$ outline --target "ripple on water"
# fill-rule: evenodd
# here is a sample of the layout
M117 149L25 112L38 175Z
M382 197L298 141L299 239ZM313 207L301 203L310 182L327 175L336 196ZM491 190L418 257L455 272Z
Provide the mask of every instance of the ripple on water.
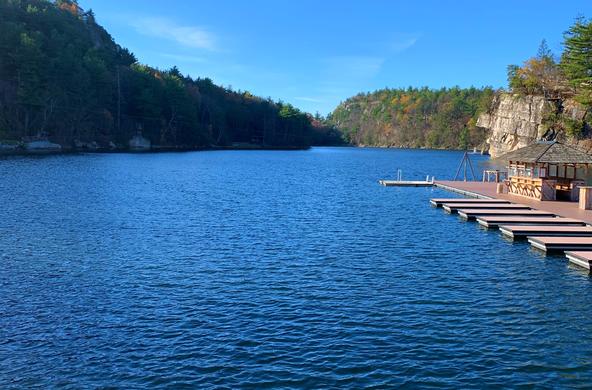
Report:
M452 195L429 188L382 188L375 180L393 175L394 169L445 177L455 170L461 156L458 152L323 148L294 152L214 152L147 155L93 155L38 158L9 158L0 160L0 205L0 239L0 386L4 388L89 387L287 388L436 387L581 387L592 382L592 336L589 330L592 308L585 299L592 291L587 275L566 265L561 257L544 258L525 243L512 243L428 205L428 199Z

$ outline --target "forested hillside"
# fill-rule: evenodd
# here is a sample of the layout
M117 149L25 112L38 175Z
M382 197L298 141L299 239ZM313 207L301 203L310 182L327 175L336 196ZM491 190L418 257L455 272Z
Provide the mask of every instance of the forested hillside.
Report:
M578 139L590 134L590 119L588 113L592 108L592 21L579 17L574 24L564 34L564 50L558 58L549 48L545 40L541 42L536 56L525 61L522 66L514 65L508 66L508 78L509 88L512 93L523 96L543 96L554 108L545 112L542 125L544 129L556 135L561 133L569 138Z
M457 148L478 147L484 143L486 136L485 131L476 127L476 120L479 113L488 109L494 93L491 88L476 89L444 88L436 90L425 88L409 88L407 89L386 89L364 94L359 94L340 104L328 118L329 122L339 128L349 142L356 145L381 146L447 148Z
M541 137L553 139L589 140L592 133L589 114L592 110L592 21L580 17L564 34L564 50L558 57L551 52L544 40L540 46L537 55L525 61L522 66L508 65L508 90L495 92L490 88L456 88L435 90L426 88L388 89L357 95L340 104L328 118L328 122L340 129L348 141L356 145L446 148L488 147L484 144L488 139L495 151L507 151L523 145L519 139L533 141ZM540 112L533 112L532 100L544 101L540 106ZM509 96L500 93L509 91L515 99L500 105ZM480 114L485 114L480 121L480 126L476 126ZM524 112L530 115L531 119L523 119Z
M478 124L489 131L488 142L491 155L497 156L528 145L541 139L566 142L592 153L592 120L590 115L592 108L592 21L579 17L572 26L564 33L563 49L560 55L552 53L544 39L540 45L536 55L528 59L521 65L508 65L508 77L509 91L496 96L489 110L479 118Z
M97 145L101 148L126 148L129 139L139 131L156 146L189 148L230 145L234 143L247 143L265 146L307 146L312 142L327 143L326 137L336 137L328 128L317 130L313 124L313 118L290 105L254 96L248 92L234 91L216 85L208 78L194 78L184 75L176 68L160 70L139 63L130 51L118 45L104 28L98 24L92 11L83 11L75 1L59 0L52 2L44 0L0 0L0 140L28 140L46 137L68 148L78 145Z

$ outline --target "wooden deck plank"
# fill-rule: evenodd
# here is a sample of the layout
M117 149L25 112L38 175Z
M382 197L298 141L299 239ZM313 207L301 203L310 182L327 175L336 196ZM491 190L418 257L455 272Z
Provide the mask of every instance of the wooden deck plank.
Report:
M454 213L461 209L504 209L527 210L531 208L525 205L519 204L509 204L511 203L504 204L500 204L492 203L494 204L486 203L480 203L474 202L472 203L445 203L441 206L446 212L450 213Z
M572 263L589 270L592 268L592 251L566 251L565 254L569 261Z
M477 222L482 226L489 228L496 228L502 225L506 225L510 224L515 225L560 225L583 226L587 223L576 219L568 218L544 217L535 217L513 216L484 216L482 217L477 217Z
M479 216L513 216L536 217L554 217L554 214L549 212L537 210L506 210L484 209L461 209L457 211L460 217L467 220L471 220L475 219Z
M493 204L509 204L510 202L506 200L498 199L490 199L468 198L434 198L430 200L430 204L436 207L440 207L445 203L449 204L458 203L475 203L486 204L484 203Z
M585 250L592 250L592 237L568 237L546 236L528 236L528 241L532 246L545 252L554 251Z
M521 239L531 236L592 236L592 227L588 226L557 226L525 225L501 225L499 228L500 232L506 237L513 239Z

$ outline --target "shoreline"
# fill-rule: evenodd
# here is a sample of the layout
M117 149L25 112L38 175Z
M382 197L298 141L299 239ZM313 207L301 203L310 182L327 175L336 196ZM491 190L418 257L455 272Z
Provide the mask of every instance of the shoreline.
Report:
M149 154L166 153L185 152L208 151L290 151L307 150L314 146L304 146L300 147L294 146L267 146L241 145L239 146L219 146L187 148L185 147L162 147L143 150L125 149L77 149L73 148L69 149L51 150L30 150L22 149L0 150L0 157L7 156L36 156L59 155L82 154L119 154L123 153L138 154Z
M80 154L116 154L120 153L143 154L171 153L180 152L213 151L297 151L308 150L314 147L330 147L370 149L387 149L410 150L440 151L461 152L466 150L460 149L416 147L373 145L362 145L340 144L338 145L320 145L298 146L270 146L248 145L222 146L194 147L154 147L145 150L139 149L87 149L81 148L79 149L73 148L53 150L0 149L0 157L17 156L34 156L57 155ZM489 156L488 154L474 153L477 155Z

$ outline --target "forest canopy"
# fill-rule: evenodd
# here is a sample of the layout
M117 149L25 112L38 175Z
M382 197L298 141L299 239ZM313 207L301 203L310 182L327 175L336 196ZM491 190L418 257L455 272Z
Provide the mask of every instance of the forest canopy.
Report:
M563 45L564 49L560 56L556 57L549 48L545 40L541 42L536 56L529 59L521 66L511 64L508 68L508 82L510 90L515 93L526 95L542 95L551 99L563 99L572 98L587 106L592 106L592 21L581 17L564 33Z
M141 64L129 50L118 45L104 28L99 25L92 10L85 11L73 0L0 0L0 139L25 140L46 137L65 146L93 142L105 147L127 145L128 140L139 131L154 144L164 146L178 146L188 148L231 145L235 143L247 143L268 146L307 146L314 142L322 143L339 136L309 115L288 104L258 97L246 91L236 91L216 85L208 78L193 78L183 74L175 67L164 70Z
M458 87L437 89L411 88L404 89L385 89L369 93L358 94L339 105L329 118L330 122L344 132L344 137L355 145L445 148L457 148L478 147L484 142L485 136L484 130L476 127L476 121L479 113L486 111L491 103L494 93L492 88L469 88L463 89Z

